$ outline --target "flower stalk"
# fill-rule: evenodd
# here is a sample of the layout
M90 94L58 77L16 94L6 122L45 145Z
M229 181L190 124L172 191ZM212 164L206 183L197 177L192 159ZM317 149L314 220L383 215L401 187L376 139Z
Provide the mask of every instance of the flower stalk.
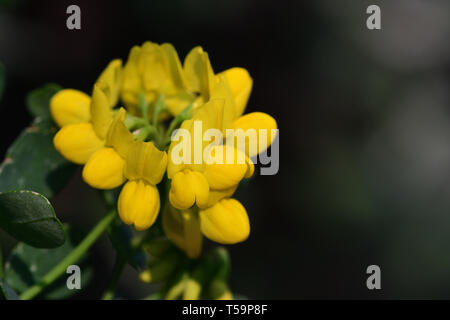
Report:
M71 253L43 277L39 282L28 289L20 295L20 300L28 300L32 299L38 295L48 286L66 272L67 267L77 262L87 251L106 230L107 228L114 219L116 215L116 210L112 210L106 214L90 232Z

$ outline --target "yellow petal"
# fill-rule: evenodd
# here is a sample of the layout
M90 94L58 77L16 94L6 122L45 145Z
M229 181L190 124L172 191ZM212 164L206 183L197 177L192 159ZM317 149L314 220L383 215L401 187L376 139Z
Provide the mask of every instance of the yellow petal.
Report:
M209 195L209 187L206 179L201 172L185 170L177 173L172 177L171 188L169 194L169 199L172 205L176 208L182 210L188 209L195 204L199 207L205 207L208 201Z
M222 131L224 127L224 111L225 99L215 99L209 101L200 107L195 110L192 119L194 121L202 121L202 128L203 132L209 129L218 129Z
M124 186L119 196L118 203L118 209L119 215L123 222L130 225L133 224L137 230L144 230L150 227L156 219L160 208L160 200L159 193L156 187L147 183L143 179L138 180L128 181Z
M164 211L162 219L163 228L166 235L174 244L184 251L191 258L196 258L200 255L202 247L202 235L200 231L200 225L198 217L198 213L193 210L180 211L174 208L168 203Z
M188 54L185 59L183 68L186 82L187 89L194 92L199 93L205 98L205 101L209 100L210 91L214 86L215 82L214 73L210 63L208 55L202 48L198 46L192 49Z
M53 140L55 148L67 159L72 162L79 164L83 164L87 162L90 156L95 152L104 146L104 140L99 139L90 123L80 123L65 126L57 132Z
M160 46L165 55L168 64L169 76L174 87L178 89L183 89L185 86L185 81L183 71L179 57L174 47L169 43L165 43Z
M167 59L163 50L158 44L150 42L146 42L142 45L140 59L138 68L142 69L143 88L147 91L151 91L153 90L159 92L170 89L171 83L169 67Z
M223 101L222 121L223 121L222 127L218 129L227 128L231 128L232 124L236 117L236 107L235 100L227 81L224 75L220 75L215 78L219 80L211 91L210 100L218 99Z
M237 189L238 185L236 185L228 189L220 190L210 190L209 196L208 203L206 206L206 208L210 207L214 205L222 199L231 197Z
M221 74L225 74L232 92L235 100L236 112L236 116L242 115L246 107L252 88L253 84L253 80L246 69L242 68L235 67L218 74L219 77Z
M141 50L140 46L134 46L130 51L128 59L124 67L123 72L123 79L121 91L121 97L123 101L128 107L132 106L135 107L138 102L138 93L142 90L141 77L139 73L138 66L138 62Z
M106 84L108 89L108 93L107 95L110 107L117 105L119 94L119 90L121 85L122 75L122 62L120 59L116 59L111 61L99 77L97 82L101 82Z
M107 84L103 82L97 82L94 87L92 98L91 109L91 121L95 131L101 139L105 139L109 126L113 118L113 115L107 94L108 88Z
M80 91L72 89L64 89L53 95L50 101L50 110L53 118L57 125L60 127L71 124L89 122L90 120L90 108L91 98L86 94Z
M177 115L193 102L195 98L194 95L184 91L180 91L175 94L170 95L166 95L165 100L165 101L167 108L173 116Z
M93 188L102 189L112 189L117 187L126 181L123 173L125 164L125 160L112 148L102 148L93 154L89 159L84 167L82 172L83 180Z
M201 230L204 235L211 240L223 244L232 244L244 241L248 238L250 231L250 226L247 212L240 202L234 199L223 199L212 207L199 211Z
M211 189L221 190L230 188L237 185L243 178L247 176L249 172L253 173L253 164L249 164L249 160L243 152L230 146L224 146L222 145L213 147L209 153L209 157L203 173L206 178ZM217 152L219 155L215 157Z
M134 138L133 134L128 130L124 123L126 115L125 109L120 108L114 118L111 124L107 133L105 145L113 147L119 154L122 158L126 158L129 150L133 142Z
M251 157L266 150L271 144L276 137L276 133L271 131L277 129L277 124L274 118L265 113L259 112L253 112L240 117L234 121L233 126L234 132L238 139L245 139L246 154ZM266 139L262 140L260 138L264 132ZM238 146L238 142L236 142L235 146ZM249 133L255 133L253 134L247 134Z
M151 142L134 141L129 150L128 155L126 160L125 175L129 180L142 179L153 185L158 184L162 179L167 167L167 156L166 152L161 151Z

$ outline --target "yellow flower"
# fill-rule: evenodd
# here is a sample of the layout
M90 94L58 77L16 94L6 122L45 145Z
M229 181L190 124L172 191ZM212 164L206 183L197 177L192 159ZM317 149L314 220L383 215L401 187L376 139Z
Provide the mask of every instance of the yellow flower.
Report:
M227 244L242 242L248 238L250 231L249 219L246 210L239 201L231 198L241 180L253 176L254 166L250 158L269 147L275 137L271 130L277 128L276 121L269 115L259 112L243 115L252 87L252 80L247 71L241 68L233 68L211 77L212 69L206 67L203 72L197 71L198 75L193 77L191 89L203 92L198 99L209 98L208 102L195 109L192 119L184 121L180 128L189 130L191 138L194 134L194 121L201 121L203 131L213 128L221 131L225 138L222 144L211 149L209 156L214 157L216 151L224 157L229 152L235 156L234 163L226 163L224 159L220 163L208 161L196 165L193 160L194 149L191 149L189 163L175 163L169 156L168 176L171 180L169 198L171 205L165 212L163 218L163 226L167 236L190 257L197 257L201 251L201 234L218 243ZM259 135L246 135L247 129L254 129L257 134L261 128L268 130L267 138L259 142ZM183 142L183 138L173 142L169 148L169 155ZM229 139L244 139L245 143L243 148L236 143L228 146ZM202 65L201 52L197 52L198 65ZM234 129L234 136L227 136L227 129ZM260 147L256 150L248 147L251 142ZM237 158L244 158L246 162L237 162ZM204 151L206 145L204 141L200 151ZM202 82L199 74L205 74ZM209 67L209 61L202 63Z
M191 258L196 258L200 256L202 249L202 235L213 241L224 244L235 244L246 240L250 233L250 225L248 216L246 210L240 202L231 198L224 198L208 208L203 210L192 208L185 210L179 210L175 208L170 204L167 204L163 214L163 225L164 231L168 238Z
M71 124L90 122L91 118L91 98L86 94L78 90L72 89L63 89L53 96L50 102L50 112L56 124L61 127ZM121 82L121 60L117 59L109 63L96 82L105 83L108 87L108 94L110 101L110 105L113 106L117 104L119 89Z
M205 208L212 205L211 200L217 202L221 197L226 195L245 177L249 177L254 172L253 164L248 157L244 156L246 160L245 163L239 163L227 164L222 160L222 164L210 163L209 159L197 165L194 160L196 151L194 143L191 140L190 146L191 150L189 159L185 162L176 165L171 157L169 160L168 169L168 176L171 180L171 188L169 194L169 200L175 208L182 210L188 209L195 204L200 208ZM184 121L180 128L189 131L191 137L193 137L195 129L194 127L195 121L201 121L203 130L218 128L220 131L223 127L224 119L224 100L216 99L205 104L196 110L191 120ZM220 151L224 157L231 147L223 146L217 146L208 156L214 156L214 151ZM169 155L173 155L178 144L182 144L185 142L181 141L179 143L173 142L169 148ZM202 155L208 144L203 141L200 150ZM233 148L234 154L238 157L241 152Z
M158 190L156 186L162 179L167 166L167 154L157 149L152 142L135 141L133 136L123 123L126 113L122 107L117 113L109 129L105 142L105 146L96 152L90 157L83 170L83 178L90 186L100 189L113 189L126 182L121 191L118 201L118 212L123 222L127 224L133 224L137 230L143 230L149 228L154 222L160 209L160 199Z
M143 93L149 106L155 102L160 94L164 94L167 107L173 114L177 114L173 110L182 110L194 100L195 95L187 91L182 68L178 55L173 46L169 43L165 43L160 45L150 42L145 42L141 47L136 46L131 49L128 59L124 67L124 80L121 92L121 98L132 114L138 114L138 109L139 95Z
M91 99L80 92L71 89L63 90L56 94L51 100L51 108L53 117L59 126L63 126L54 137L54 146L65 158L72 162L79 164L85 164L90 157L94 153L105 145L106 134L113 119L112 107L117 103L117 98L120 82L120 74L121 64L120 60L115 60L110 63L94 86L92 98ZM86 108L86 102L90 102L89 108Z
M157 217L160 207L160 198L158 190L156 186L162 179L167 166L167 154L157 149L152 142L135 141L131 146L127 156L124 175L128 181L123 187L118 200L118 208L119 214L123 222L127 224L133 224L137 230L143 230L148 228L153 224Z
M171 44L165 43L160 45L150 42L145 42L141 47L136 46L131 49L128 59L124 67L124 79L121 94L122 100L133 114L138 114L139 95L143 94L148 104L154 103L160 94L164 94L166 107L174 117L191 104L195 109L211 99L214 88L220 77L225 76L232 85L231 89L235 97L238 110L243 111L251 91L252 80L245 69L239 68L231 68L217 75L214 74L208 55L200 46L193 48L186 57L182 66L175 48Z
M117 187L124 183L126 179L124 172L127 156L134 139L133 135L129 131L124 124L126 112L123 108L120 108L109 127L105 140L104 146L91 155L85 165L82 172L83 180L92 187L99 189L112 189Z
M191 258L196 258L201 255L202 245L202 237L200 227L199 217L196 209L190 209L182 211L178 210L169 204L167 204L164 210L162 218L162 222L164 230L167 236L173 243L184 251Z

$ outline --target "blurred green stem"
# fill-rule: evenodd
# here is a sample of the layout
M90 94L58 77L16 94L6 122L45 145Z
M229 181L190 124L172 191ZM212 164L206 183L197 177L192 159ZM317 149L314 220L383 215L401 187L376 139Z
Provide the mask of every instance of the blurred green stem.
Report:
M114 219L116 215L116 211L112 210L107 213L75 249L50 271L36 284L29 288L19 296L21 300L27 300L32 299L38 295L39 293L56 280L67 270L67 267L77 262L83 255L106 230L109 225Z
M114 298L114 294L119 280L124 268L126 265L126 259L125 259L118 254L117 256L115 265L113 271L112 277L109 285L107 289L102 298L102 300L111 300Z
M3 254L2 245L0 242L0 278L3 278L4 274L3 267Z

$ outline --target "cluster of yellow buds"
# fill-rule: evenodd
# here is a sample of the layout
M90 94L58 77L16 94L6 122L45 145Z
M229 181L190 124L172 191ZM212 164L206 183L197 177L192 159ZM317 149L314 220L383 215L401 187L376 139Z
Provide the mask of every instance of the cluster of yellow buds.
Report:
M246 69L232 68L218 74L214 73L207 53L200 46L192 49L181 64L177 53L172 45L147 42L140 46L133 47L124 66L120 60L113 60L95 82L91 96L75 89L63 89L52 97L50 105L51 113L57 125L61 128L54 137L55 148L68 160L84 166L82 174L84 181L94 188L108 190L123 186L118 199L117 209L120 217L125 224L133 225L138 230L144 230L152 226L158 216L161 206L160 194L157 186L164 179L168 181L170 188L167 201L163 199L162 225L167 237L190 257L197 258L201 252L203 235L214 241L225 244L231 244L243 241L248 237L250 230L249 218L243 205L232 197L242 179L251 177L255 171L251 158L269 147L275 138L276 120L264 113L256 112L243 115L252 87L253 81ZM214 129L222 134L213 145L203 140L196 147L183 132L195 136L199 122L203 130ZM229 129L240 132L247 144L243 147L236 146L233 142L237 135L230 136ZM244 135L248 129L269 131L264 137ZM234 160L243 159L245 161L215 161L231 153ZM198 153L206 155L206 161L197 161ZM251 148L252 143L260 148ZM124 107L119 107L119 100Z

